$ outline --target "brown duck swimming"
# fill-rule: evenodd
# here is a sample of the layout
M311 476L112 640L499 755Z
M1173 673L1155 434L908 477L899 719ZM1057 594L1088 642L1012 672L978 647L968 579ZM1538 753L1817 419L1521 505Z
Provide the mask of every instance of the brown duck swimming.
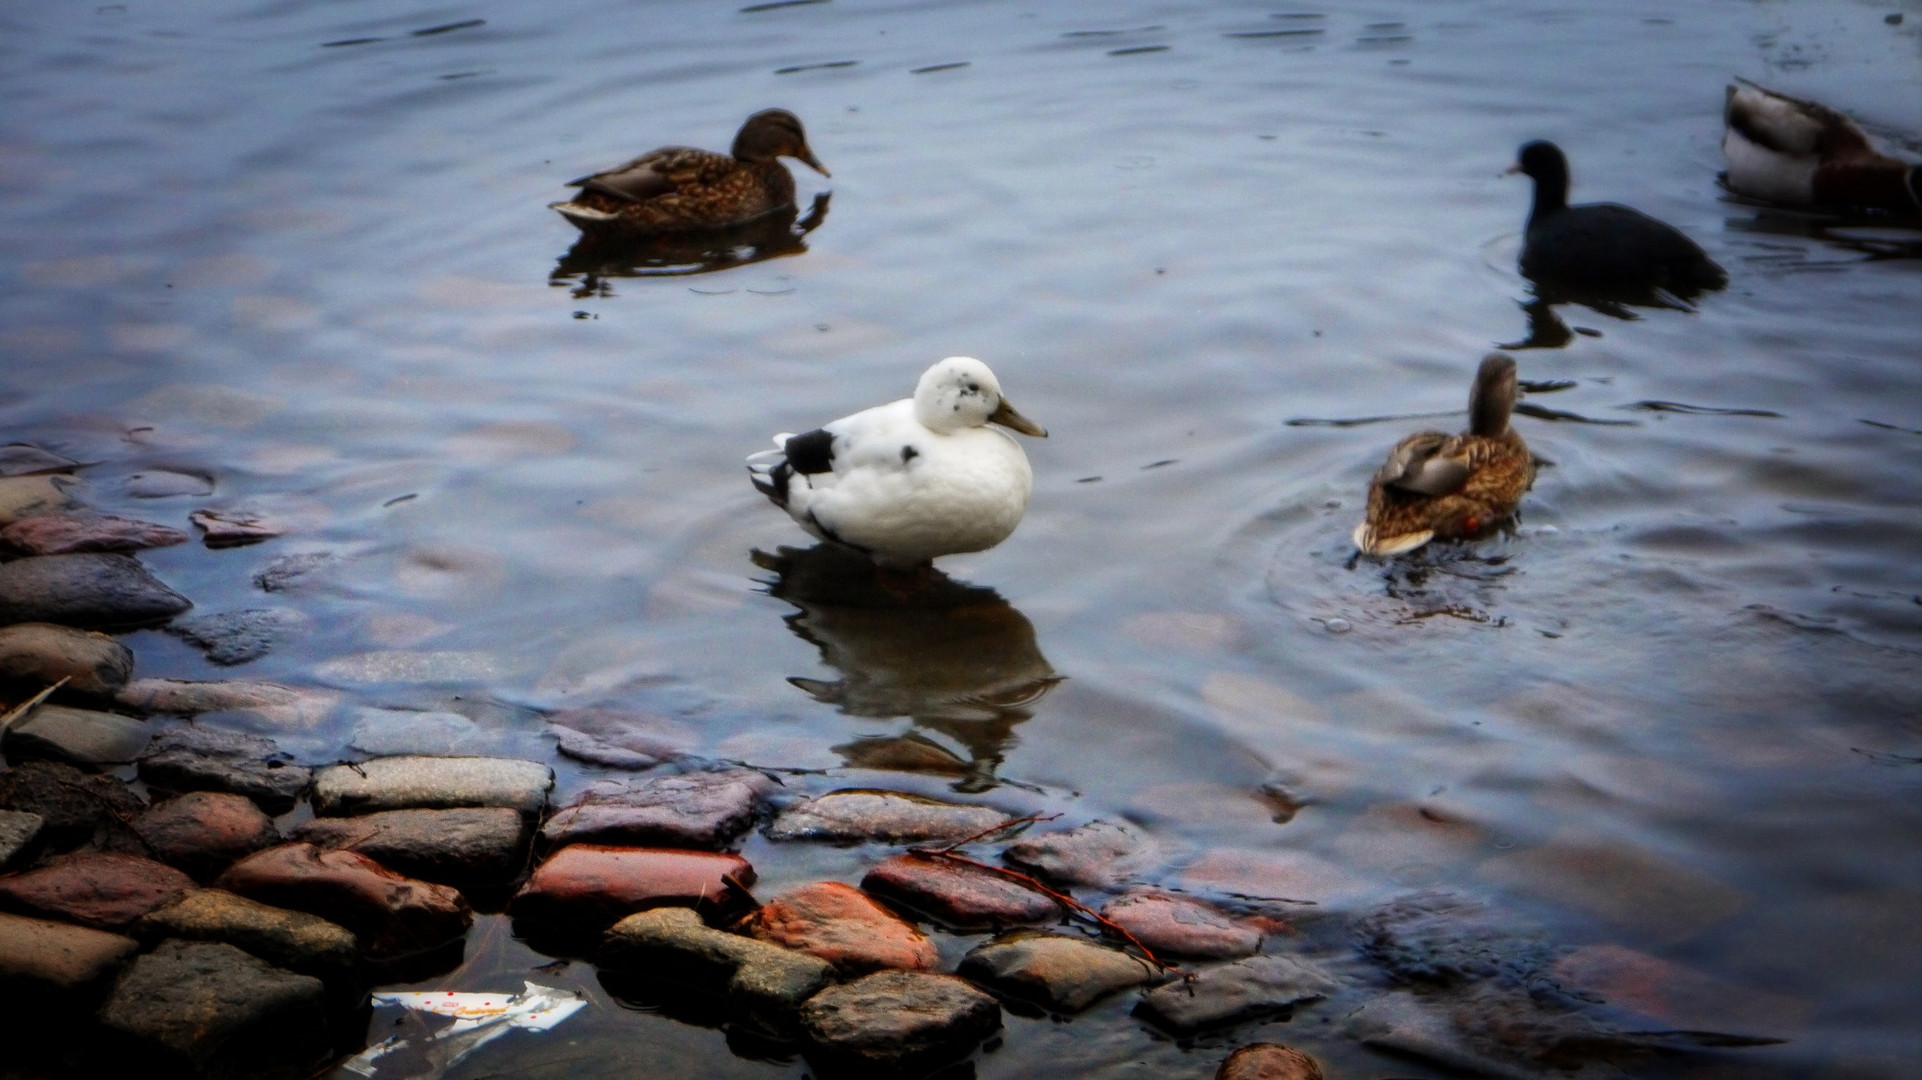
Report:
M1434 539L1473 539L1512 516L1535 475L1535 464L1527 445L1508 423L1518 392L1516 362L1504 353L1490 353L1480 364L1469 399L1470 430L1456 435L1425 431L1402 439L1370 482L1366 518L1352 533L1356 546L1366 554L1384 556L1408 552Z
M812 154L800 121L787 110L769 109L750 116L739 130L729 155L687 147L666 147L649 152L611 170L569 181L582 190L573 199L549 205L584 231L669 232L732 227L793 206L796 184L779 157L797 158L825 176L831 175Z
M1879 208L1905 213L1922 212L1922 168L1879 151L1853 119L1825 105L1772 91L1743 79L1727 87L1725 102L1726 128L1722 147L1729 166L1723 182L1737 194L1787 205Z

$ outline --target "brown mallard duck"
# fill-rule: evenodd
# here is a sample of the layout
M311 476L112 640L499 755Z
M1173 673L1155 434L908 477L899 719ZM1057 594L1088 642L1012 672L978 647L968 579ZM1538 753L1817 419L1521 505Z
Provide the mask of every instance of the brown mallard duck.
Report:
M1518 393L1517 367L1513 358L1497 351L1482 359L1469 398L1470 430L1457 435L1426 431L1402 439L1370 482L1366 518L1352 533L1356 546L1366 554L1384 556L1408 552L1434 539L1473 539L1510 517L1534 479L1535 467L1529 448L1508 422Z
M665 147L642 155L615 168L568 182L581 190L573 199L549 205L584 231L669 232L732 227L793 206L796 184L779 157L797 158L825 176L831 175L812 153L799 119L784 109L766 109L747 118L727 154L685 147Z

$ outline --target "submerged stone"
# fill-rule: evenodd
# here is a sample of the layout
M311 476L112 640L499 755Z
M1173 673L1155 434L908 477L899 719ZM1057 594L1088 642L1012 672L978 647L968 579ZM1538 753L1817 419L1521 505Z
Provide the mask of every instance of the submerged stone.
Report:
M0 476L0 526L5 526L29 517L63 510L73 503L67 491L76 483L71 477L47 475L33 476Z
M505 884L521 873L532 824L518 810L502 807L440 809L416 809L386 811L350 818L317 818L298 827L292 838L326 850L352 850L409 877L461 887Z
M360 950L353 934L339 925L314 915L263 904L224 890L211 888L194 891L175 903L153 911L133 925L133 934L148 941L170 938L222 942L234 945L279 967L328 980L336 980L357 971Z
M121 935L58 922L0 913L0 1005L30 1004L49 994L66 1004L69 999L104 990L105 980L139 949L138 941Z
M210 495L215 487L213 479L207 475L167 469L152 469L128 475L124 483L128 494L136 498L164 498L188 495Z
M280 833L272 820L252 801L241 795L216 792L192 792L158 803L133 822L141 844L157 858L203 881L213 879L238 859L280 842Z
M0 447L0 477L8 477L52 473L64 473L79 467L79 463L54 452L26 443L11 443Z
M10 810L0 810L0 869L6 868L30 850L38 838L45 821L39 814Z
M133 1043L129 1063L142 1058L145 1067L217 1078L303 1076L312 1072L326 1056L330 1043L322 983L316 978L280 970L230 944L173 940L161 943L152 953L136 958L116 984L99 1014L102 1025Z
M1154 890L1128 892L1104 905L1101 915L1123 928L1155 954L1206 959L1230 959L1251 956L1258 952L1264 935L1258 927L1233 918L1209 904L1191 897Z
M1169 1031L1184 1034L1269 1017L1286 1012L1299 1003L1320 999L1336 989L1336 981L1312 963L1286 956L1259 956L1200 972L1195 978L1166 985L1144 994L1133 1012Z
M644 769L690 752L697 743L697 737L686 726L665 718L646 714L631 714L612 709L592 708L560 712L549 717L547 731L556 737L560 754L591 764L624 769Z
M1008 819L1009 815L989 807L957 803L896 792L858 789L832 792L798 803L783 810L766 832L772 840L808 840L844 843L879 841L896 843L951 842L974 836Z
M770 1020L790 1013L835 979L832 966L813 956L750 938L709 928L692 909L678 907L649 910L624 917L607 932L599 952L602 967L683 981L708 992L725 994L732 1004Z
M1018 931L975 948L962 959L957 973L1011 994L1033 1000L1055 1011L1077 1012L1110 993L1160 980L1161 973L1148 963L1119 950L1075 936L1032 931Z
M131 651L110 636L50 623L24 623L0 628L0 683L13 684L34 693L65 678L61 693L98 698L110 697L122 688L131 676L134 662Z
M0 529L0 544L25 555L51 555L111 552L125 553L180 544L189 538L184 532L160 524L106 515L90 511L71 511L36 515L21 519Z
M155 578L141 563L126 555L105 553L34 556L0 564L0 623L47 622L86 628L144 625L164 620L192 608L191 602Z
M883 969L932 970L940 960L935 944L916 927L893 914L857 888L844 883L828 881L807 884L769 901L745 921L744 930L756 938L817 956L844 973L861 974Z
M575 804L557 810L542 829L544 842L553 847L578 842L719 849L731 843L750 827L777 785L759 771L734 769L711 772L657 776L631 782L607 782L591 786Z
M210 550L254 544L284 535L287 530L285 526L255 514L232 510L220 511L204 509L192 512L189 519L192 524L202 530L204 543Z
M313 726L331 714L341 698L337 692L274 683L236 680L198 681L168 679L142 679L129 683L115 699L119 703L145 712L190 715L217 712L247 712L282 726Z
M746 891L756 877L751 863L737 855L677 849L615 847L577 844L561 849L539 867L515 897L509 911L518 918L558 923L564 920L576 928L606 926L634 912L661 906L682 906L717 914L752 902Z
M1255 1043L1240 1048L1223 1061L1215 1075L1215 1080L1323 1080L1323 1072L1315 1059L1302 1051L1277 1043Z
M1155 864L1160 856L1157 844L1136 829L1112 822L1096 821L1070 830L1020 838L1005 849L1004 859L1011 864L1063 884L1109 887L1134 877Z
M152 787L180 792L197 791L220 791L246 796L271 815L289 812L312 778L310 769L297 765L270 738L196 725L172 727L160 733L139 763L139 776Z
M178 900L195 886L185 873L151 859L121 853L83 852L60 857L40 867L0 879L0 905L30 915L64 920L97 929L119 930L129 926L149 912Z
M554 780L552 769L535 762L504 758L399 756L325 768L316 773L312 798L316 814L324 816L349 815L408 808L507 807L532 815L543 809Z
M462 937L471 922L471 912L458 890L405 877L351 850L322 852L309 843L292 843L261 851L233 865L214 885L265 904L313 914L353 931L370 957L389 958L424 952Z
M98 829L126 830L126 822L143 810L146 804L125 785L109 777L87 773L67 763L28 760L0 773L0 809L28 812L43 818L42 839L56 850L71 847L92 838Z
M10 759L46 758L90 766L131 762L146 748L153 735L145 722L111 713L42 703L7 727L2 745Z
M1005 927L1059 918L1063 911L1054 899L1017 881L978 866L930 855L907 853L884 860L865 876L860 886L868 892L901 903L955 930Z
M947 1060L962 1057L1001 1026L1001 1009L994 999L956 976L885 970L820 992L803 1004L799 1017L814 1056L838 1068L861 1073L882 1071L889 1075L912 1075Z
M167 627L167 632L186 641L198 649L211 663L221 666L235 666L258 659L268 654L285 639L289 631L306 620L299 613L288 609L245 609L237 611L205 614L175 621Z

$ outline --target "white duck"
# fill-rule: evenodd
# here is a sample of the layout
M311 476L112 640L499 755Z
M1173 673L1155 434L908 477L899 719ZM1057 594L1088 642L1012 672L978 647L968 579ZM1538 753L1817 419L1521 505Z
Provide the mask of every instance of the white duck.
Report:
M1047 433L1008 404L993 373L980 359L956 356L939 361L922 375L912 398L866 409L801 435L776 434L777 449L748 457L753 484L813 536L860 550L884 568L920 568L938 556L989 549L1009 536L1022 518L1032 489L1032 472L1021 447L995 424L1038 438Z
M1727 88L1725 103L1726 129L1722 145L1728 165L1724 183L1736 193L1780 204L1873 207L1912 213L1922 208L1922 169L1878 151L1860 127L1848 116L1821 104L1774 92L1742 79Z

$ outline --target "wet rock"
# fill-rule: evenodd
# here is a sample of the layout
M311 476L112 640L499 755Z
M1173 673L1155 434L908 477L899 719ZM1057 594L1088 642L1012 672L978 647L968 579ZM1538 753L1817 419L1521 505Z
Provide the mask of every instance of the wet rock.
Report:
M821 991L802 1006L799 1019L813 1051L811 1056L856 1074L913 1075L943 1061L962 1057L1001 1026L1001 1009L994 999L955 976L888 970Z
M121 935L57 922L0 913L0 1007L9 1008L9 1020L18 1016L10 1010L52 996L61 1005L105 990L105 981L139 949L137 941Z
M590 764L623 769L644 769L690 752L697 743L694 733L684 725L659 716L630 714L611 709L592 708L561 712L549 717L547 732L557 737L559 753Z
M179 792L198 791L228 792L250 798L270 815L289 812L312 778L310 770L296 764L269 739L260 736L199 726L180 726L162 731L139 762L139 776L152 787Z
M118 930L129 926L147 913L179 899L195 886L186 874L151 859L120 853L84 852L60 857L45 865L0 880L0 905L25 914L57 919L103 930Z
M1282 1014L1300 1003L1323 998L1337 987L1336 981L1315 965L1289 956L1258 956L1201 972L1193 979L1171 983L1145 993L1133 1012L1173 1033L1184 1034Z
M154 469L131 474L125 480L126 493L136 498L151 499L192 495L197 496L211 494L215 487L213 479L203 474L163 469Z
M482 737L480 725L466 716L454 712L405 710L378 708L362 708L355 711L358 720L350 737L350 745L356 750L378 756L401 755L455 756L472 752Z
M284 535L287 530L285 526L258 515L239 511L218 511L203 509L191 513L189 521L203 532L203 541L209 549L218 549L253 544Z
M9 810L0 810L0 869L6 868L31 850L44 824L44 820L39 814Z
M76 510L36 515L20 519L0 529L0 546L25 555L54 555L84 553L126 553L181 544L189 538L186 533L160 524L102 514L93 511Z
M217 712L248 712L279 726L313 726L327 717L339 703L340 695L331 691L241 680L197 681L166 679L144 679L131 682L115 698L118 703L144 712L189 715Z
M133 821L139 842L152 856L182 870L201 881L213 879L239 859L280 842L281 838L275 823L252 801L241 795L215 792L190 792L157 804ZM127 840L115 846L127 846Z
M1405 991L1388 994L1369 1002L1345 1021L1345 1032L1365 1046L1428 1062L1454 1072L1506 1080L1539 1080L1540 1071L1493 1058L1470 1046L1445 1015L1424 1005L1414 994Z
M928 855L906 853L889 858L872 869L860 884L865 891L904 904L951 928L962 930L1012 926L1058 918L1063 912L1057 901L1016 881L982 867Z
M23 686L35 692L64 678L68 680L61 692L86 697L111 697L127 683L133 668L132 652L110 636L48 623L30 622L0 628L0 683Z
M142 1071L181 1072L212 1078L305 1076L325 1059L330 1045L322 982L315 978L281 970L229 944L167 940L150 953L135 959L115 985L99 1014L101 1025L128 1042L128 1065L138 1062Z
M630 915L617 922L603 938L599 960L601 966L684 982L706 992L724 994L732 1004L768 1021L785 1017L834 980L834 969L826 962L811 955L707 927L697 913L684 907L659 908Z
M146 804L123 784L111 778L83 772L73 766L59 762L31 761L18 764L0 775L0 809L34 813L43 819L42 840L58 851L89 840L99 829L126 830L127 823L144 809Z
M286 554L276 559L254 577L254 584L263 591L273 593L288 591L311 583L318 573L330 567L336 560L331 553L317 552Z
M175 621L167 627L167 632L186 641L201 651L210 662L222 666L234 666L264 657L283 641L289 632L306 621L299 613L288 609L248 609L238 611L206 614Z
M719 849L728 846L751 826L777 784L757 771L735 769L711 772L656 776L629 782L606 782L592 785L575 804L557 810L542 829L543 839L551 848L577 842Z
M392 810L349 818L317 818L299 827L292 838L326 850L351 850L407 876L462 888L503 884L516 878L522 870L532 823L518 811L503 807Z
M177 939L221 942L234 945L278 967L332 981L349 976L359 968L359 947L351 931L317 916L259 903L222 889L199 889L177 902L147 914L132 927L134 935L144 940Z
M718 915L752 902L746 891L756 878L752 865L738 855L676 849L615 847L577 844L562 849L539 866L513 900L510 910L514 916L541 922L568 921L576 927L604 926L635 912L660 906L683 906Z
M1003 858L1011 864L1063 884L1109 887L1134 877L1158 862L1159 852L1153 841L1133 828L1106 821L1096 821L1073 829L1023 838L1007 846Z
M984 832L1010 817L990 807L953 803L909 794L874 790L843 790L805 800L785 809L766 830L772 840L808 840L844 843L879 841L898 843L957 841Z
M320 769L316 774L312 799L316 814L324 816L350 815L409 808L508 807L533 816L544 807L554 780L552 769L535 762L505 758L400 756Z
M8 525L31 516L63 510L72 504L67 490L76 483L71 478L62 476L0 476L0 526Z
M1215 1080L1323 1080L1324 1075L1317 1061L1306 1053L1281 1044L1271 1043L1255 1043L1240 1048L1223 1061L1215 1075Z
M145 722L111 713L40 703L8 727L1 743L10 759L50 759L82 765L97 765L132 762L147 748L153 734Z
M119 553L34 556L0 564L0 623L47 622L89 628L145 625L167 619L192 607L191 602L152 576L137 560Z
M1211 905L1193 898L1154 890L1132 891L1107 903L1101 915L1123 928L1158 956L1162 955L1208 959L1230 959L1254 955L1259 949L1264 933L1248 921L1234 919Z
M269 905L305 912L338 924L355 933L369 956L388 959L431 950L463 936L471 921L471 913L463 897L451 887L406 878L351 850L323 852L310 843L291 843L256 853L234 865L214 883L218 887Z
M1813 1001L1728 982L1665 959L1616 944L1583 945L1558 959L1552 967L1552 975L1573 991L1603 999L1612 1007L1635 1010L1656 1022L1652 1026L1699 1031L1728 1030L1761 1030L1777 1035L1801 1036L1818 1006Z
M1034 931L1018 931L975 948L965 956L958 967L958 974L1019 997L1027 998L1056 1011L1077 1012L1110 993L1160 980L1161 975L1152 965L1121 951L1075 936Z
M0 477L7 477L66 472L79 467L79 463L56 453L26 443L14 443L0 446Z
M1359 950L1398 982L1427 987L1455 987L1472 982L1489 980L1508 986L1555 992L1555 979L1547 972L1558 952L1514 920L1502 916L1476 901L1443 892L1424 892L1402 897L1375 909L1355 920L1354 929Z
M818 882L802 886L767 902L744 922L743 929L757 939L813 954L845 973L860 974L887 969L930 971L939 963L938 950L926 935L852 886L839 882Z

